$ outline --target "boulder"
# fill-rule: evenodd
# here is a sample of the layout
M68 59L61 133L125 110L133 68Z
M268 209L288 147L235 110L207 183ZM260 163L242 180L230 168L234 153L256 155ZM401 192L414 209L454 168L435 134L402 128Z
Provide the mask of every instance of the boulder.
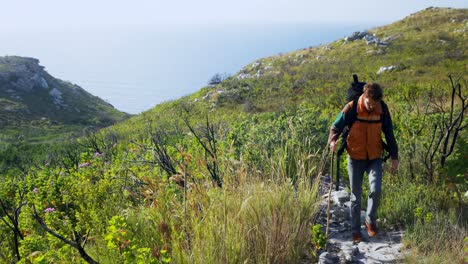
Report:
M239 80L245 79L252 78L252 76L250 74L246 73L240 73L237 77L238 81Z
M333 216L334 219L338 222L342 223L349 219L350 215L349 214L349 208L343 207L339 207L335 209L335 210L331 212Z
M347 192L343 190L339 191L333 191L332 193L332 197L331 197L334 203L339 205L342 206L348 201L350 200L350 194Z
M355 257L355 256L359 254L359 250L357 246L358 245L353 245L352 242L350 243L343 243L341 248L340 257L341 263L352 263Z
M318 263L321 264L334 264L339 262L339 258L335 255L331 253L327 252L323 252L325 253L320 254Z
M350 41L359 40L363 38L367 35L368 35L368 32L366 31L361 32L359 31L355 31L357 32L353 32L353 34L349 36L344 38L345 41Z
M376 44L374 45L383 46L387 46L388 44L388 42L382 41L374 35L367 34L364 38L366 42L367 45Z
M212 92L208 92L205 96L202 97L203 100L209 100L211 97L213 93Z
M397 66L392 65L390 66L381 66L379 70L378 69L377 74L380 74L387 71L391 71L397 68L395 67Z
M262 70L258 70L257 73L252 77L258 78L262 76L263 75L263 71Z
M251 69L252 67L252 69L257 67L261 65L261 63L259 62L254 62L252 65Z

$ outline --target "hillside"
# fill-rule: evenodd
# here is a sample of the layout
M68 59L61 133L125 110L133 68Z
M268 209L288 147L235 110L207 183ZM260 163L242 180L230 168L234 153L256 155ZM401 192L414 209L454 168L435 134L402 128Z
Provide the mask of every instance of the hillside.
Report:
M461 263L467 260L464 251L468 226L467 214L468 168L466 161L468 146L466 113L468 109L466 32L468 28L468 9L429 8L389 25L350 34L347 38L324 45L258 59L220 83L204 87L188 96L158 105L146 112L82 137L60 142L53 151L37 151L18 144L0 153L5 159L0 162L0 258L6 262L33 263L251 263L316 263L327 244L331 253L341 253L331 263L365 262L364 255L376 262L401 261L412 263ZM345 103L345 93L354 72L363 80L380 82L384 87L385 100L389 106L398 143L400 167L393 173L387 163L383 165L382 196L378 212L379 235L357 245L350 242L350 228L344 203L349 199L349 187L343 186L336 197L329 240L325 238L323 194L337 164L341 164L342 185L348 182L345 156L339 160L328 152L327 138L330 125ZM363 184L363 199L370 195L368 185ZM386 252L391 255L375 259L375 252ZM385 240L397 245L391 250ZM64 107L59 101L54 107Z
M352 80L351 74L357 73L361 80L378 82L384 86L387 100L391 102L400 98L407 85L417 90L422 87L435 86L446 86L449 75L466 80L468 76L467 66L467 57L468 47L466 43L468 27L468 9L429 8L392 24L351 34L347 37L322 46L305 48L301 50L260 59L246 66L231 77L216 85L205 87L191 95L169 103L159 105L129 121L131 123L137 122L159 115L164 116L173 109L177 109L176 105L186 104L217 112L216 117L234 116L254 113L278 111L302 103L311 103L320 108L336 111L341 108L345 101L345 92Z
M126 119L129 115L117 110L111 105L98 97L92 95L79 86L55 78L46 72L37 59L13 56L0 57L0 126L2 130L0 141L7 140L11 136L24 134L28 138L54 133L59 134L79 130L87 126L104 127Z

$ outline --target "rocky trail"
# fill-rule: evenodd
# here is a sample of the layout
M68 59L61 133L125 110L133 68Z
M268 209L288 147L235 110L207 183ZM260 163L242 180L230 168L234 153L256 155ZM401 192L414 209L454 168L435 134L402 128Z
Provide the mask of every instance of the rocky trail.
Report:
M350 195L345 190L345 186L342 184L337 192L333 186L331 197L329 239L327 251L319 252L319 263L323 264L334 263L402 263L406 253L402 241L404 231L400 230L381 230L376 237L372 238L368 236L364 224L360 227L363 235L363 241L359 243L354 243L351 239L352 233L351 229L349 212L350 208ZM320 193L323 199L321 205L321 211L317 222L326 228L329 185L330 180L328 176L323 176L321 180ZM364 223L365 212L361 210L361 222Z

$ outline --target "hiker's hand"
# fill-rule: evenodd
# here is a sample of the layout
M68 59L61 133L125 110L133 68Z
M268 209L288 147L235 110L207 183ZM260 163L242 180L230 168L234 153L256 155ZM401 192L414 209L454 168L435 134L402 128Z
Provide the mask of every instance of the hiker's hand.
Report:
M336 141L331 141L330 144L330 148L332 152L335 152L336 151L337 143Z
M398 168L399 162L397 159L392 159L391 164L392 162L391 167L391 172L394 173L396 172Z

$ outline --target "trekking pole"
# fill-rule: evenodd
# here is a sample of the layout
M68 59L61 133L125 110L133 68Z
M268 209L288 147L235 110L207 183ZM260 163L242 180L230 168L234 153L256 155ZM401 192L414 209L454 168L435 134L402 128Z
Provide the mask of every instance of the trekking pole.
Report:
M333 186L333 165L335 152L333 151L332 150L331 161L331 166L330 181L328 197L327 215L326 234L326 241L325 250L327 250L329 237L329 230L330 216L331 198L331 194Z
M339 191L340 174L340 158L341 156L338 152L337 156L336 167L336 175L337 173L336 180L336 185L335 183L336 187L335 190L338 191Z

